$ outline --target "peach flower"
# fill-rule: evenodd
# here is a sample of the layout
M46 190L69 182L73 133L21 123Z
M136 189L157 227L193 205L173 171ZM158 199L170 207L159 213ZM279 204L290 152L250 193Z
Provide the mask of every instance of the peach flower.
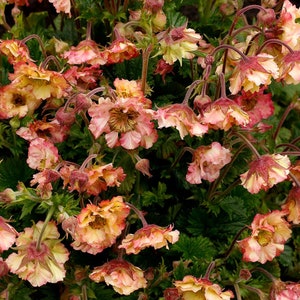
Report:
M121 245L118 247L125 249L127 254L138 254L142 250L148 247L153 247L154 249L158 249L164 247L168 248L168 242L173 244L178 241L179 237L179 231L177 230L172 231L173 227L172 225L165 228L152 224L145 226L137 231L133 234L129 234L123 239Z
M280 255L283 251L285 242L291 237L291 232L289 223L283 218L287 212L283 211L276 210L264 215L260 214L256 214L250 228L252 232L251 236L240 241L237 242L243 254L243 261L259 262L263 264L268 261L272 261L275 257Z
M129 295L135 291L141 288L145 288L147 284L146 280L144 277L143 271L139 268L135 266L124 260L119 260L115 259L108 262L101 266L96 267L89 276L92 280L98 283L104 281L107 285L111 285L117 293L125 295Z

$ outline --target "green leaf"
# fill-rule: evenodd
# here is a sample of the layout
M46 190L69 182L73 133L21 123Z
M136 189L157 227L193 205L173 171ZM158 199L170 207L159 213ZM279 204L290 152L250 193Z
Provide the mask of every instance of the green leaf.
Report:
M165 183L159 182L158 183L157 189L153 188L152 191L146 191L141 195L142 205L147 207L153 204L157 204L161 206L162 207L165 201L166 200L172 198L172 195L166 193L167 191L167 187Z
M181 234L178 242L172 246L172 250L174 250L182 253L183 258L187 260L189 259L200 258L204 260L211 261L216 254L216 249L213 243L207 238L202 236L194 237L189 237L185 234Z

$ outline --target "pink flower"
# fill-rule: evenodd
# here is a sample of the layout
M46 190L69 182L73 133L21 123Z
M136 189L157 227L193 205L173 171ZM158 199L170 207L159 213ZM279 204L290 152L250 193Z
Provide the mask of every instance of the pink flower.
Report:
M63 227L66 232L71 234L74 240L75 241L71 244L74 249L92 254L96 254L102 252L106 248L111 246L115 243L117 238L125 227L125 220L131 210L123 201L121 196L113 197L113 198L110 200L103 200L98 205L88 204L80 213L77 217L78 218L72 217L63 221Z
M183 139L188 133L191 136L203 136L208 131L208 127L205 125L203 125L200 119L194 112L191 108L186 105L182 104L171 104L173 105L166 106L158 109L155 113L155 118L158 122L158 128L169 127L175 127L179 132L181 139Z
M114 64L123 62L125 60L129 60L138 56L139 56L139 52L135 44L124 38L120 37L113 41L110 46L103 51L101 52L101 56L106 60L106 64Z
M50 3L53 3L53 5L55 8L57 13L63 12L64 13L69 15L70 18L71 16L71 1L69 0L49 0Z
M135 234L129 234L123 239L121 245L118 247L125 249L127 254L138 254L142 250L148 247L152 247L155 249L159 249L165 246L168 250L168 242L173 244L178 241L179 237L179 231L177 230L172 231L173 227L172 224L166 228L161 227L153 224L147 225L136 231Z
M271 300L299 300L300 298L300 285L299 283L287 282L283 282L280 280L275 280L271 288L270 297Z
M112 163L104 165L92 165L88 167L82 169L78 169L72 165L68 166L68 165L62 167L59 172L64 182L64 187L68 186L70 192L75 190L81 193L85 192L89 194L97 196L101 192L107 190L107 187L120 186L121 182L125 179L126 175L121 167L114 168Z
M246 92L243 90L241 91L241 95L237 96L234 100L249 116L249 123L244 127L251 128L256 124L259 123L262 119L266 119L273 115L274 111L274 107L271 96L271 93L264 94L265 88L261 88L258 92L251 93L250 91Z
M296 186L294 186L290 191L287 198L285 203L281 206L282 210L287 210L288 212L287 219L288 221L293 223L294 224L300 224L300 188Z
M54 144L42 138L35 138L35 139L31 141L29 145L28 152L27 164L28 164L30 168L40 170L40 171L44 169L50 169L55 166L59 159L58 153L58 149L54 146Z
M289 223L283 219L287 212L283 211L276 210L264 215L256 214L250 228L252 232L251 236L240 241L237 242L243 254L243 261L259 262L263 264L268 261L272 261L275 257L280 255L283 251L285 242L291 237L291 232Z
M6 262L11 272L18 275L21 279L29 281L34 287L42 286L48 282L55 283L64 279L66 271L65 272L64 264L68 259L69 255L68 251L60 241L60 237L55 222L49 222L44 228L44 222L40 221L38 223L29 228L25 228L24 232L20 233L16 241L16 248L18 252L10 254L6 260ZM39 245L36 244L40 241ZM42 227L44 231L42 233ZM42 235L40 240L41 233Z
M201 146L196 149L193 153L193 162L189 165L187 174L186 179L189 183L194 184L200 184L202 181L202 179L209 180L207 181L212 182L219 177L221 167L222 168L231 161L231 155L230 150L223 147L218 142L214 142L209 146Z
M244 126L248 124L249 120L248 114L244 111L242 109L237 103L232 100L228 98L220 98L215 101L210 103L207 103L203 111L203 116L201 120L203 123L208 125L208 127L216 130L221 129L225 131L229 130L234 125L240 126Z
M58 121L54 119L53 121L48 122L40 120L37 120L27 125L29 127L20 127L16 132L19 136L28 141L31 141L38 137L47 140L49 140L49 142L58 143L62 142L67 138L67 134L69 130L68 126L61 125Z
M108 98L100 98L98 104L92 104L91 108L87 111L92 118L89 127L95 138L97 138L103 133L105 133L105 137L107 144L110 148L121 146L126 149L130 150L135 149L140 146L147 149L152 147L152 146L157 140L158 136L151 118L153 114L152 110L143 108L141 104L137 103L133 97L133 99L129 98L125 100L116 101L116 102Z
M243 88L246 92L249 91L253 93L258 92L261 85L269 85L271 82L271 78L275 79L279 77L278 67L274 60L273 56L268 54L261 53L257 55L249 57L246 59L242 59L238 65L234 69L231 76L230 81L230 85L229 89L232 94L236 94Z
M98 59L100 56L100 50L96 42L92 40L82 40L76 47L72 46L70 50L65 52L64 51L63 58L67 59L69 64L84 64L82 63L93 64L93 60ZM97 62L102 65L106 63L106 59L103 59L102 63Z
M10 225L9 225L7 220L0 216L0 252L2 252L9 249L15 242L16 238L18 234L16 230Z
M173 66L173 65L168 64L165 60L161 59L160 59L157 64L154 73L155 74L161 75L162 77L163 82L165 83L165 79L166 75L172 72L174 67Z
M288 84L299 84L300 82L300 51L296 51L292 53L288 52L280 61L280 70L279 68L280 75L277 81L282 80Z
M43 199L47 199L51 198L53 186L52 188L52 182L57 181L60 177L60 176L59 172L51 169L45 169L40 172L33 175L33 178L30 182L31 187L32 186L36 184L38 184L36 188L36 190L37 194L41 196Z
M300 25L298 22L300 15L300 9L298 8L289 1L285 0L283 4L278 22L278 27L276 31L280 33L278 37L281 40L294 50L299 52L300 48L299 40L298 38L300 34ZM288 51L286 47L282 47L282 52L287 53Z
M101 266L96 267L89 276L92 280L98 283L104 281L108 285L112 285L113 289L119 294L128 295L141 288L146 288L147 283L144 277L143 271L139 268L135 266L124 260L119 260L115 259L108 262Z
M190 275L186 275L182 281L177 280L174 285L176 286L179 292L184 300L193 300L197 299L210 300L228 300L231 298L235 298L233 294L230 290L222 292L222 290L220 286L209 281L209 280L200 278L198 279Z
M248 171L240 175L241 183L249 192L253 194L257 193L261 190L267 190L275 185L280 182L284 181L287 177L289 173L290 161L287 156L283 156L279 154L265 154L251 162Z

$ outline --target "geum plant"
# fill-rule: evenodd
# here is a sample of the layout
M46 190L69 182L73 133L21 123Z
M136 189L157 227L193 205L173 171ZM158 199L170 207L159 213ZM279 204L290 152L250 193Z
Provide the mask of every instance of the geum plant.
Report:
M0 45L2 71L0 93L0 132L1 162L0 167L1 231L0 249L1 299L145 299L185 300L254 299L300 300L299 269L300 177L299 148L300 38L300 9L289 1L262 1L261 5L240 6L234 1L217 1L192 5L187 1L87 1L49 0L46 6L56 10L54 22L48 26L46 12L34 12L31 1L0 1L4 32ZM183 15L186 7L196 12L196 18L190 20ZM12 12L13 22L8 22L8 7ZM211 10L203 10L206 4Z

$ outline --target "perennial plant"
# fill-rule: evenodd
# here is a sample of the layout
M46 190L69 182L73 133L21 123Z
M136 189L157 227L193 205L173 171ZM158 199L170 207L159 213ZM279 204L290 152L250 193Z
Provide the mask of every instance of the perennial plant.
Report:
M211 300L300 299L300 168L300 123L299 119L300 103L300 8L289 0L257 1L227 0L137 0L0 0L0 238L0 299L76 300L99 299L178 300Z

